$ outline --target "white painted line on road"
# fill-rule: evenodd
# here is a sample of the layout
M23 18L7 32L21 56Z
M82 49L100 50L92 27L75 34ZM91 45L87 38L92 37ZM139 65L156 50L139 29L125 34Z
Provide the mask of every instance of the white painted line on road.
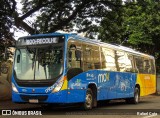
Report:
M152 115L143 117L141 118L149 118L157 116L158 115Z

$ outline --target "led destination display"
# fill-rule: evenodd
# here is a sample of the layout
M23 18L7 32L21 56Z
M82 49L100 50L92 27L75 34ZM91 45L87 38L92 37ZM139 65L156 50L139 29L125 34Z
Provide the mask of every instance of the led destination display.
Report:
M49 44L54 43L58 43L58 38L54 38L56 37L52 38L44 38L30 39L26 39L26 44L29 45L43 44Z
M34 37L30 38L30 37L25 38L21 38L17 41L17 45L36 45L51 44L60 43L64 41L64 37L63 36L60 36L56 37L36 37L32 38Z

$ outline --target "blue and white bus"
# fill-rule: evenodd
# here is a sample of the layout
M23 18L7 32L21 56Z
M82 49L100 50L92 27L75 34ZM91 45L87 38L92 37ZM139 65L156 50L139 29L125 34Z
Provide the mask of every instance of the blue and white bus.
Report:
M49 34L40 34L29 36L19 38L16 44L16 48L13 68L12 81L12 101L16 103L38 103L42 104L63 103L65 104L70 103L82 103L83 108L87 110L97 106L97 101L104 100L120 99L124 99L128 102L138 104L140 96L148 95L156 92L156 84L155 61L154 57L146 54L141 53L129 48L121 46L113 45L106 43L101 42L82 37L75 34L51 33Z

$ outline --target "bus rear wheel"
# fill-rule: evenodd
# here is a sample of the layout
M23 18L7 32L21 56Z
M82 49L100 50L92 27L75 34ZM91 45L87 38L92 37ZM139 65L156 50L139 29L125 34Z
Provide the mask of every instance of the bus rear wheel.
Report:
M136 87L134 93L134 97L132 98L126 99L126 102L129 103L134 104L138 104L140 99L140 91L138 87Z
M89 88L88 87L86 94L85 101L83 105L83 109L85 110L89 110L93 108L93 93L91 89Z

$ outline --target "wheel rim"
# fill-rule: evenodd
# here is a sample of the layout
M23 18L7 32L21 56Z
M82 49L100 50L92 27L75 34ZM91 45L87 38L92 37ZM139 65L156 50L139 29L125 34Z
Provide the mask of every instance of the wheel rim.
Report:
M137 104L139 100L139 98L138 91L136 91L135 96L135 100Z
M87 94L86 97L86 106L87 108L91 108L92 104L92 95L91 94Z

